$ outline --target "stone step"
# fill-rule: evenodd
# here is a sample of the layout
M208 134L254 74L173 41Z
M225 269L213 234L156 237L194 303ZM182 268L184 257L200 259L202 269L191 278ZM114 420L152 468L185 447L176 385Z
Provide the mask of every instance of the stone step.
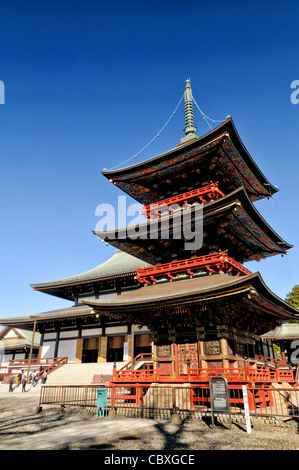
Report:
M113 369L113 363L87 363L85 364L67 364L61 367L57 370L49 374L47 381L47 385L54 384L52 385L72 384L76 384L87 385L92 383L94 375L112 375ZM117 369L122 367L126 364L124 362L120 362L116 364Z
M113 370L113 362L109 363L97 363L75 364L66 364L49 374L46 383L48 385L88 385L93 383L94 375L99 376L112 376ZM40 380L34 388L30 384L26 384L26 391L31 393L40 392ZM9 392L9 384L0 384L0 392ZM14 393L22 393L22 386L14 387ZM125 361L116 363L116 368L119 369L125 365Z

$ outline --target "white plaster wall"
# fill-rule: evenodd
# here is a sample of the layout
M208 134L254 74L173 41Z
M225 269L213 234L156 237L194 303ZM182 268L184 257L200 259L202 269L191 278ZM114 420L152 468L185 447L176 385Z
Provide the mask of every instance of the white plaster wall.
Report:
M120 334L127 334L128 329L127 326L120 326L116 327L107 327L106 330L106 334L113 334L115 335Z
M53 339L57 338L56 337L56 332L48 332L50 333L45 333L44 336L44 340Z
M93 329L82 329L82 337L93 336L101 336L102 332L102 328L95 328Z
M60 331L60 333L59 337L61 338L74 337L72 338L77 337L78 337L78 330L72 330L68 331Z
M58 352L58 357L68 357L68 362L73 362L75 361L77 340L75 339L73 340L69 340L59 341Z
M55 345L55 341L48 341L50 342L45 342L42 347L42 353L41 357L44 358L50 358L54 357Z

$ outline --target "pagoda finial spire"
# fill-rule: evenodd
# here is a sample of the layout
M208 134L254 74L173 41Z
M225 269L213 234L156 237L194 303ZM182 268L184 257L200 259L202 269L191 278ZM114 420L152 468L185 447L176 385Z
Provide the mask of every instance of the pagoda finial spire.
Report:
M190 78L185 81L186 87L184 96L185 104L185 127L184 132L186 137L185 137L180 141L183 142L192 138L197 137L196 135L196 131L197 129L195 125L194 111L193 102L192 91L190 82Z

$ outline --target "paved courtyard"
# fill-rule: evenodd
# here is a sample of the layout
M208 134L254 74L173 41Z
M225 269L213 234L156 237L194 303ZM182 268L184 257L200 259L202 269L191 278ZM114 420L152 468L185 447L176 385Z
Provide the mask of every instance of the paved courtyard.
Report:
M39 401L39 393L35 392L22 393L18 392L9 393L1 391L0 396L1 421L0 426L0 450L93 450L118 451L122 450L173 451L197 452L203 450L299 450L299 423L295 418L287 421L277 421L277 424L262 425L261 430L252 430L251 434L246 433L245 425L233 424L231 431L226 424L217 423L213 430L209 421L193 420L182 420L176 424L169 421L126 418L107 419L97 418L94 411L87 413L77 408L65 408L64 412L57 406L44 406L41 412L37 413Z

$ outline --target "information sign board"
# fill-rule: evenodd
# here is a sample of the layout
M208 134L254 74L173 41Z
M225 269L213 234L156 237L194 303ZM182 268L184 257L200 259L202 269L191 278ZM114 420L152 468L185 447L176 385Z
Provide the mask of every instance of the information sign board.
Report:
M215 377L211 377L209 381L210 394L211 408L212 424L214 427L214 413L228 413L229 417L230 429L231 427L231 423L230 408L228 387L226 377L217 376Z

